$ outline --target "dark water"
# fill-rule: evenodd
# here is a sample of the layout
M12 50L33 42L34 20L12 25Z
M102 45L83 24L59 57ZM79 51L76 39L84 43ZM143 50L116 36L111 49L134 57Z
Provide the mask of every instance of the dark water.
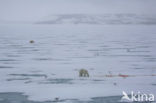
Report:
M10 92L6 93L0 93L0 103L128 103L126 102L121 102L120 100L121 96L117 96L103 97L96 97L90 99L92 100L88 101L82 101L75 99L58 100L48 101L38 102L40 101L34 101L28 100L28 96L25 95L21 93L13 92L8 93ZM151 102L132 102L135 103L153 103ZM131 103L130 101L129 103Z

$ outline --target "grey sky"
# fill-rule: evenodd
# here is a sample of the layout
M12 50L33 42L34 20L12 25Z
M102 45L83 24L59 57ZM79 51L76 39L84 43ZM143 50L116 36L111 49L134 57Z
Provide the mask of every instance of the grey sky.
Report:
M41 19L49 15L58 14L60 14L85 13L93 14L98 13L98 14L105 13L138 13L142 14L147 13L154 13L156 9L155 4L156 6L156 0L0 0L0 21L36 21Z

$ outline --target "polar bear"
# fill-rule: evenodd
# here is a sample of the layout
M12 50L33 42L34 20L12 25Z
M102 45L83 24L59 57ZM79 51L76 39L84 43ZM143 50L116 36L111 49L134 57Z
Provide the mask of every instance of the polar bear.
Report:
M89 74L87 70L85 69L80 69L79 72L79 77L89 77Z

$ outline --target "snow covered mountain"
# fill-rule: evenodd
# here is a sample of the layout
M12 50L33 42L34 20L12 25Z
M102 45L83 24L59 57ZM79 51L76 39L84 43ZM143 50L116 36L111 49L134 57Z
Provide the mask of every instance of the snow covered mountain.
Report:
M145 15L129 14L124 14L120 13L118 14L68 14L52 15L45 18L43 19L45 20L41 20L37 22L35 23L37 24L146 24L144 25L149 24L156 24L156 15Z

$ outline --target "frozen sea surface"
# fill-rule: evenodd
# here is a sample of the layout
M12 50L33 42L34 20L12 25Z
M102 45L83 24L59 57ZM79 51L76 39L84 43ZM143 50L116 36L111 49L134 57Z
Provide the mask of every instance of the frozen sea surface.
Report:
M92 99L88 101L84 101L76 99L67 99L56 101L57 100L51 101L36 101L28 100L28 96L22 94L22 93L11 92L8 92L4 93L0 93L0 99L1 97L0 103L122 103L120 102L121 96L114 96L102 97L98 97L90 98ZM153 103L151 102L140 102L143 103ZM128 103L126 102L121 102L124 103ZM139 103L137 102L132 102L135 103Z
M145 93L152 93L156 96L156 76L155 78L156 70L156 25L47 25L25 24L20 24L14 25L8 24L4 24L0 26L0 96L0 103L13 103L14 100L18 103L23 99L26 103L37 103L35 101L42 101L38 103L48 103L55 100L55 98L59 98L61 100L70 100L68 101L61 101L68 103L105 103L117 103L121 96L123 91L130 93L131 91ZM78 75L78 69L84 68L89 71L90 77L88 78L80 78ZM123 78L121 77L107 77L104 75L109 75L110 73L114 75L122 74L127 75L132 75L132 77ZM36 43L31 44L28 42L33 39ZM115 100L112 102L105 102L108 100ZM21 97L22 99L16 100L17 97ZM26 94L29 97L25 97ZM41 102L46 101L48 102Z

